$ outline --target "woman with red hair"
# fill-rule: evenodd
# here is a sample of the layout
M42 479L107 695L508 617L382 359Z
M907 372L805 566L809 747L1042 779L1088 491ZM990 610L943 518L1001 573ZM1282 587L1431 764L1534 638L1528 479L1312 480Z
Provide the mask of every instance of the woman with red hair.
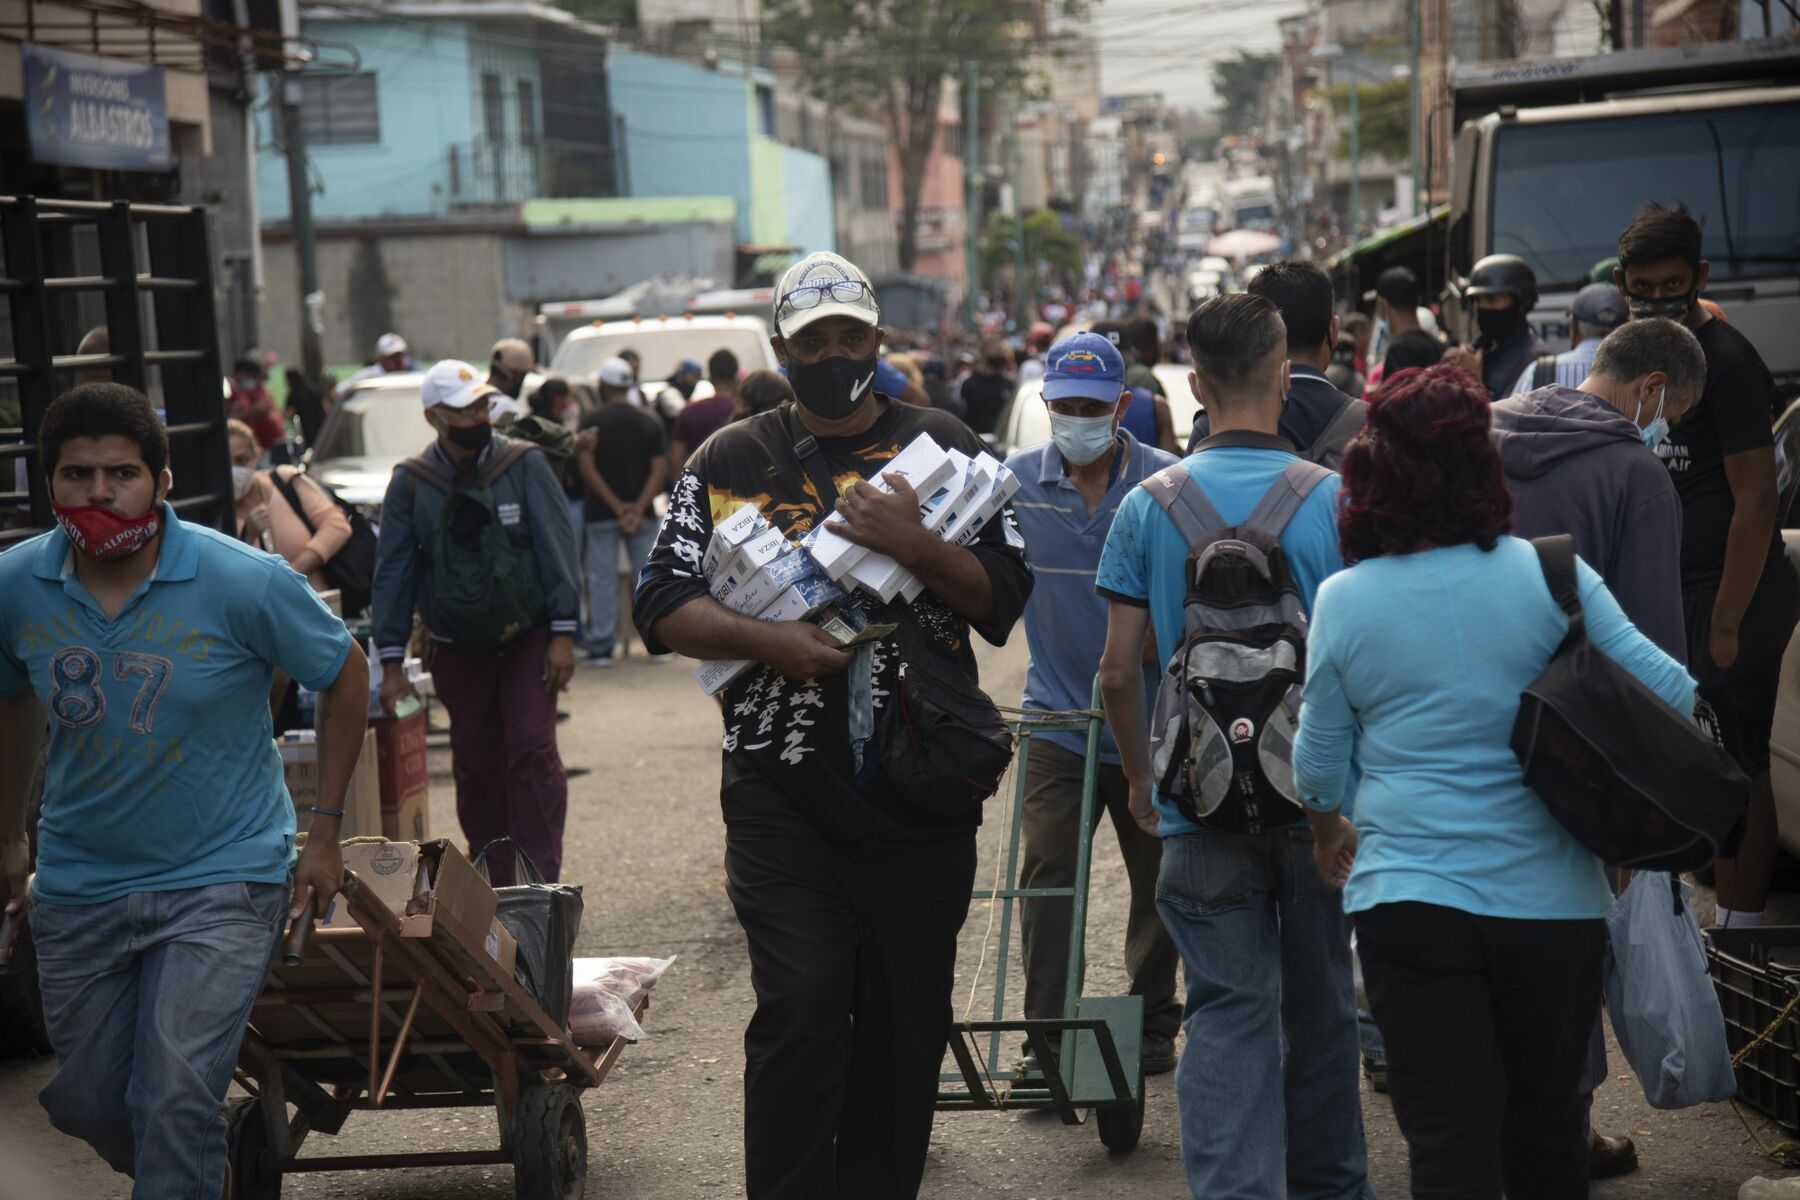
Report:
M1613 901L1599 862L1565 832L1526 784L1508 742L1521 691L1544 669L1568 629L1530 543L1510 536L1511 501L1489 433L1489 402L1480 381L1452 366L1399 372L1372 395L1366 425L1344 457L1338 533L1348 568L1320 585L1312 617L1302 719L1293 757L1297 785L1315 810L1316 857L1329 880L1342 883L1355 924L1371 1007L1386 1041L1392 1099L1411 1154L1412 1195L1420 1200L1498 1200L1502 1195L1557 1200L1587 1196L1589 1146L1579 1081L1602 984L1603 920ZM1691 709L1694 684L1682 667L1632 627L1594 571L1577 564L1588 637L1674 708ZM1352 826L1334 817L1349 780L1353 750L1359 769Z

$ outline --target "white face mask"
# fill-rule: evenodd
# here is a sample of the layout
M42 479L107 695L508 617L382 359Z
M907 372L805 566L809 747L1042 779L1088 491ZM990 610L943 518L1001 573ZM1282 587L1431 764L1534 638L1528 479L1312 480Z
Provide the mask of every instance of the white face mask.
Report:
M248 493L254 484L256 471L253 467L238 466L234 465L231 469L235 499L241 499Z
M1052 410L1049 415L1053 439L1059 450L1068 461L1076 465L1085 466L1099 459L1112 446L1114 438L1114 414L1106 414L1090 417L1080 417L1061 414Z

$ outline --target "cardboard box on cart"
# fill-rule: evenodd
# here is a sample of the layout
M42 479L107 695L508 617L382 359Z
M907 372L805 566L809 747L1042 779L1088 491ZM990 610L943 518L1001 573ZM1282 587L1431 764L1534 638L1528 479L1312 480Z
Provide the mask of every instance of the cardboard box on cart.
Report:
M500 969L498 959L504 952L504 944L496 937L492 944L489 937L495 932L498 900L495 891L457 847L447 840L434 840L420 844L420 854L426 867L431 889L417 901L418 914L408 920L409 924L428 919L430 940L449 950L471 981L485 987Z

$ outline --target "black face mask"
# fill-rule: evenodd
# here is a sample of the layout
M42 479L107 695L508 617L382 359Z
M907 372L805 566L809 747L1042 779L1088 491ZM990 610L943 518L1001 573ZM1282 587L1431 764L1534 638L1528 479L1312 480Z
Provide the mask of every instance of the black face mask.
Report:
M1640 320L1660 317L1680 322L1685 320L1692 308L1695 294L1691 292L1679 297L1661 299L1628 297L1628 309L1632 319Z
M493 432L492 424L485 421L477 425L467 426L447 425L444 430L444 438L451 444L461 449L479 451L488 446L492 440Z
M677 378L674 382L674 386L684 399L690 399L697 385L697 381Z
M1526 315L1517 303L1505 309L1478 309L1476 313L1477 325L1484 339L1494 345L1505 344L1524 329L1526 322Z
M827 420L841 420L852 414L873 395L873 381L879 355L872 353L863 359L828 357L812 364L799 363L791 354L787 365L788 379L798 403L817 416Z

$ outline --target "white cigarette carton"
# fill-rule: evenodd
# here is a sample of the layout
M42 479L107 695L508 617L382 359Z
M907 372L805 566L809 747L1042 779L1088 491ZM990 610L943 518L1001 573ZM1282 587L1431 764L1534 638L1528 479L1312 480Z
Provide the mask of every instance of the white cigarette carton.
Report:
M988 455L983 455L977 461L988 470L990 480L978 503L968 507L940 532L945 541L965 545L979 534L981 528L993 515L999 511L1017 490L1019 485L1017 478L1002 464Z
M767 608L757 614L758 619L769 621L803 620L844 596L843 590L828 580L815 575L809 576L782 591ZM711 660L701 664L693 673L707 695L714 695L754 664L751 660Z
M743 543L708 578L709 586L716 598L724 601L729 594L741 587L769 565L794 548L781 532L768 525L765 528Z
M995 461L991 455L983 453L971 459L966 456L961 486L955 497L934 514L934 520L927 524L945 540L953 540L949 532L957 527L957 522L964 514L978 507L986 497L993 480L992 465Z
M702 569L708 579L714 578L721 566L746 542L750 540L768 524L754 504L745 504L714 528L702 561Z
M948 482L955 470L954 464L947 453L927 434L921 433L867 482L885 492L893 491L882 476L892 473L904 476L921 498L922 514L924 502ZM835 512L802 542L832 580L841 580L869 551L837 533L830 527L841 522L841 516Z
M747 576L741 577L724 576L713 584L712 590L716 599L735 611L748 615L758 615L784 590L804 580L822 578L817 565L807 553L796 547L791 547Z
M878 596L884 604L895 598L914 577L891 557L874 552L863 557L849 572L848 579L864 590Z

